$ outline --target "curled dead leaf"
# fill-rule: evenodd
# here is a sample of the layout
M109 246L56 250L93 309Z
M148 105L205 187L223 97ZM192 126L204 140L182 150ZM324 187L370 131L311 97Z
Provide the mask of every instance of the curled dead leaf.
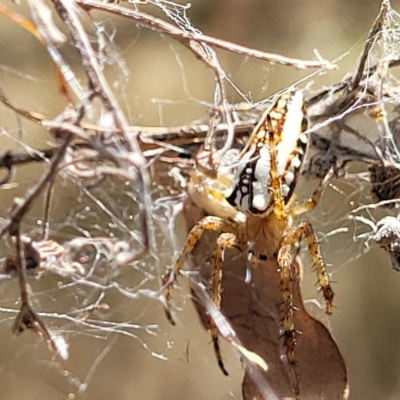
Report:
M222 282L222 295L221 310L234 330L241 344L248 351L260 357L268 365L267 372L257 367L263 377L279 400L294 398L290 381L289 367L284 357L283 341L281 336L282 326L282 314L279 307L281 300L280 281L275 258L261 263L250 272L252 277L248 277L246 256L234 249L228 251L225 258ZM348 388L346 367L337 345L326 327L319 321L308 314L304 307L301 295L300 283L301 267L297 260L292 267L294 292L293 297L295 307L294 318L295 328L298 332L296 338L295 356L299 376L300 400L327 399L325 400L343 400L348 398ZM195 267L199 266L202 279L209 283L212 271L211 259L216 237L215 233L206 232L192 254L191 262ZM263 400L267 398L250 370L246 370L242 384L243 400ZM194 303L205 328L210 328L210 318L205 306L199 299L194 288L195 282L191 282ZM190 228L203 216L199 209L189 204L185 215Z

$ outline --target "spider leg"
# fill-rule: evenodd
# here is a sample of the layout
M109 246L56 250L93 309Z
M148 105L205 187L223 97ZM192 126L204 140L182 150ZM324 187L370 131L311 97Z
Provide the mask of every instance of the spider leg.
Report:
M282 241L278 255L278 262L280 274L282 293L283 317L283 327L284 329L283 336L287 359L289 366L292 386L296 399L299 394L299 383L295 360L296 332L293 320L293 279L291 266L293 261L292 256L293 246L297 244L304 239L307 241L308 248L314 262L318 277L319 284L322 289L326 305L326 313L331 314L332 310L333 292L330 284L329 277L326 271L320 251L317 239L312 227L310 223L302 223L297 227L290 229Z
M283 315L283 327L284 331L283 334L284 346L286 350L286 357L289 365L292 389L297 400L299 394L299 382L295 359L294 352L295 354L296 339L295 337L296 331L294 327L293 316L293 284L292 269L291 264L292 266L291 245L286 245L282 246L278 254L278 262L281 282Z
M294 205L288 205L288 213L293 217L300 215L314 208L318 203L322 195L324 188L326 187L330 180L334 175L334 171L331 169L321 181L315 190L311 198L300 204Z
M172 267L170 267L162 278L163 290L163 294L165 302L164 307L165 313L168 320L172 325L176 325L170 310L170 290L174 283L181 269L186 256L190 254L202 236L204 232L208 230L220 232L237 233L238 229L235 223L212 216L207 216L198 222L189 233L187 241L181 253L175 262Z
M285 202L281 194L281 177L279 176L277 156L276 147L276 142L277 138L275 135L275 130L269 117L266 121L268 128L268 144L270 151L270 186L272 191L274 202L274 208L273 212L278 219L282 219L286 217Z
M222 278L222 270L224 259L225 250L234 247L238 247L245 252L246 246L244 243L239 241L236 235L231 233L223 233L216 240L213 257L214 265L212 277L212 299L215 306L220 310L221 300L221 294L222 288L221 284ZM212 318L210 324L211 325L210 330L215 353L218 364L224 375L228 375L228 373L224 366L224 365L219 344L219 331L217 325Z
M325 267L321 254L317 238L310 223L301 223L298 227L292 228L288 233L284 239L282 245L293 245L298 243L304 239L307 241L308 249L312 257L316 270L318 278L318 282L322 290L326 305L326 314L332 314L332 303L334 294L330 284L330 280Z

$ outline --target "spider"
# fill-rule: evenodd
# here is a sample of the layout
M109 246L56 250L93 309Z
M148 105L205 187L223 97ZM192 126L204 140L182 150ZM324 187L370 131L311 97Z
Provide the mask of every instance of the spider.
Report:
M277 98L264 113L237 159L218 169L219 175L214 182L206 181L202 186L198 184L197 190L206 193L216 205L214 215L205 216L192 228L181 254L163 277L163 294L165 298L165 312L169 321L175 325L170 309L170 290L178 275L186 257L191 253L205 231L217 231L219 235L216 241L213 255L212 300L216 306L220 308L222 268L225 250L234 247L248 254L248 265L252 268L256 268L267 260L275 262L281 283L282 334L292 389L295 396L299 397L299 383L295 360L296 330L293 322L292 275L291 266L296 255L295 251L302 240L306 240L315 268L326 305L326 313L331 315L332 309L333 293L320 251L316 236L310 223L304 222L294 227L293 219L315 207L332 174L331 172L321 179L311 198L303 203L297 204L294 192L308 143L306 113L302 93L292 88ZM217 360L222 372L227 375L222 359L218 338L219 332L212 320L210 331ZM230 207L243 215L243 219L231 217L229 211Z

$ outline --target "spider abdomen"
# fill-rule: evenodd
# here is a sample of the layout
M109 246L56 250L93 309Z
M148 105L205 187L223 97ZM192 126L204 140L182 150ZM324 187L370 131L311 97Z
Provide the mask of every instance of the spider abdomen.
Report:
M248 143L241 154L231 187L225 194L227 201L239 211L252 215L264 216L271 213L274 201L271 185L271 152L275 152L277 163L277 174L280 181L280 190L283 201L287 203L293 193L304 157L308 139L305 133L307 126L303 97L300 91L289 91L278 98L263 115L260 122L253 131ZM270 135L273 135L273 146L270 145Z

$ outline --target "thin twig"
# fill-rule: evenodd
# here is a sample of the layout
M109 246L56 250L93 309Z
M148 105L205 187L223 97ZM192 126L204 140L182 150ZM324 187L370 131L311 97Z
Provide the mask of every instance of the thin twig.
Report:
M174 38L192 50L190 44L191 41L209 44L210 46L219 48L236 53L278 64L295 67L300 69L317 68L335 69L336 68L333 64L326 60L322 59L315 61L304 60L282 56L253 49L230 42L205 35L186 32L169 23L148 14L116 5L100 3L94 0L75 0L75 3L88 10L93 9L97 9L132 19L139 24L166 34Z
M53 0L59 14L68 27L75 42L75 46L80 53L82 62L90 82L90 86L95 96L100 96L106 108L113 116L115 125L119 129L127 149L130 154L127 160L137 171L137 182L140 186L140 193L142 197L140 202L142 227L143 231L144 252L147 252L150 241L150 219L148 214L150 207L150 199L148 191L150 186L150 178L147 169L147 162L142 153L136 135L128 134L128 124L124 114L121 109L115 96L108 84L100 67L97 56L83 27L78 17L75 5L69 0Z
M71 141L71 136L67 136L62 144L55 153L50 163L49 168L39 181L27 194L25 198L16 200L8 215L8 221L0 228L0 238L2 238L6 232L9 232L12 236L14 231L18 231L20 222L31 206L33 202L40 194L55 175L62 160Z
M22 242L18 225L18 229L14 232L16 252L16 268L20 289L21 305L20 310L16 317L12 328L12 332L17 335L21 334L24 330L28 329L42 336L46 341L51 350L58 353L62 356L64 352L59 347L55 341L52 333L32 306L30 300L26 275L26 270L25 259Z

